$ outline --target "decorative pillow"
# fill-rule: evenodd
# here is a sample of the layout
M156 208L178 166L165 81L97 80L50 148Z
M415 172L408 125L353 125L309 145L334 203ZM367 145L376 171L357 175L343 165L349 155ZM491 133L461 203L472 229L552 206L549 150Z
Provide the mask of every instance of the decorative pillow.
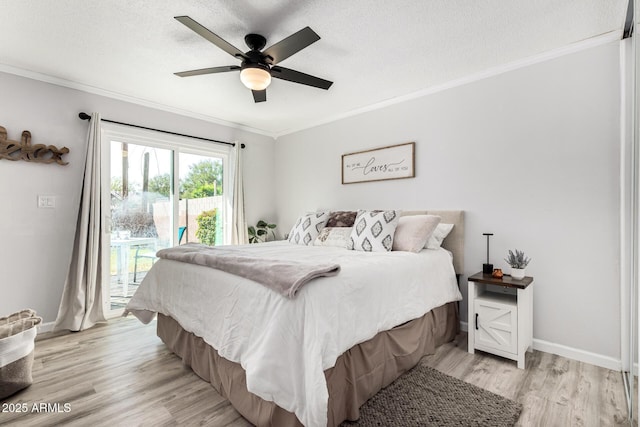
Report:
M418 252L424 248L429 238L441 221L441 217L433 215L412 215L400 217L393 241L393 251L403 251Z
M327 226L321 230L318 236L315 240L314 245L319 246L324 246L339 247L346 248L349 240L352 229L352 227L329 227Z
M291 230L289 234L288 240L290 243L304 245L313 245L314 241L318 235L320 231L324 228L329 216L329 212L314 212L316 213L311 213L300 216Z
M357 213L356 211L337 211L331 212L327 222L326 227L353 227Z
M381 211L367 211L359 210L356 218L354 226L351 232L347 249L370 252L385 251L391 251L392 249L394 236L401 212L397 210Z
M429 238L425 247L428 249L436 249L440 248L443 241L449 235L453 228L455 224L439 223L436 228L432 234Z

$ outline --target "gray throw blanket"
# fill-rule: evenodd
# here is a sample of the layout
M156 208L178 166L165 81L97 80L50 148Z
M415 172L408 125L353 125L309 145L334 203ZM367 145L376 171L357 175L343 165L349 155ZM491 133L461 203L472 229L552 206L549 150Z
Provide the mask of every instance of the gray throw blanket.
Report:
M210 267L255 281L289 298L293 298L299 289L308 282L317 277L333 276L339 274L340 268L339 264L315 263L258 257L251 254L243 254L237 248L229 249L222 247L215 247L198 244L187 244L171 248L163 249L157 252L157 257Z

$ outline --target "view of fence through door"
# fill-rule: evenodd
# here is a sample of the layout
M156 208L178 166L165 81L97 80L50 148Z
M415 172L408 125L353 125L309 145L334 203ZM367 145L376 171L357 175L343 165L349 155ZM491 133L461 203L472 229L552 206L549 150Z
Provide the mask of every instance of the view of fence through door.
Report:
M179 227L187 227L183 238L180 243L197 242L209 245L223 244L223 228L224 224L223 217L223 163L221 158L180 152L179 157L180 184L179 193L180 197L179 206L178 223Z
M180 244L199 242L210 245L223 243L224 228L223 189L223 158L192 152L182 152L177 149L160 148L136 143L110 140L110 230L109 276L110 280L109 294L110 310L120 310L125 306L155 261L157 250Z

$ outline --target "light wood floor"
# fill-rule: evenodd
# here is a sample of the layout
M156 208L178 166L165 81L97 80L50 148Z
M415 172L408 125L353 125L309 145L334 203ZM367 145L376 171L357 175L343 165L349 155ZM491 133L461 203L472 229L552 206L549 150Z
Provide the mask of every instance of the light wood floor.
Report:
M142 425L151 426L196 425L241 427L250 425L209 385L184 366L178 358L169 352L155 334L155 323L144 325L132 318L114 320L83 332L48 337L37 341L33 371L34 385L0 403L0 410L12 410L11 404L26 403L27 413L10 412L0 413L0 425L39 426L129 426ZM474 355L466 353L466 334L461 334L456 341L440 347L435 355L425 357L421 362L445 373L522 403L524 407L518 426L601 426L628 425L623 387L620 373L537 351L527 356L526 370L517 370L515 362L479 352ZM58 404L60 412L33 412L33 403ZM65 412L64 403L70 404L70 410Z

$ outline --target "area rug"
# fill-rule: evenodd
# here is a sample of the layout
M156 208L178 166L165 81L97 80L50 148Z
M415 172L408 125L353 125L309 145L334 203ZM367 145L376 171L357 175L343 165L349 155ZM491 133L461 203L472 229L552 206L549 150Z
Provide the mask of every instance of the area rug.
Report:
M508 399L425 366L418 365L367 401L360 409L360 420L353 422L345 421L340 427L350 427L391 426L395 427L424 426L475 426L512 427L518 419L522 410L521 404Z

